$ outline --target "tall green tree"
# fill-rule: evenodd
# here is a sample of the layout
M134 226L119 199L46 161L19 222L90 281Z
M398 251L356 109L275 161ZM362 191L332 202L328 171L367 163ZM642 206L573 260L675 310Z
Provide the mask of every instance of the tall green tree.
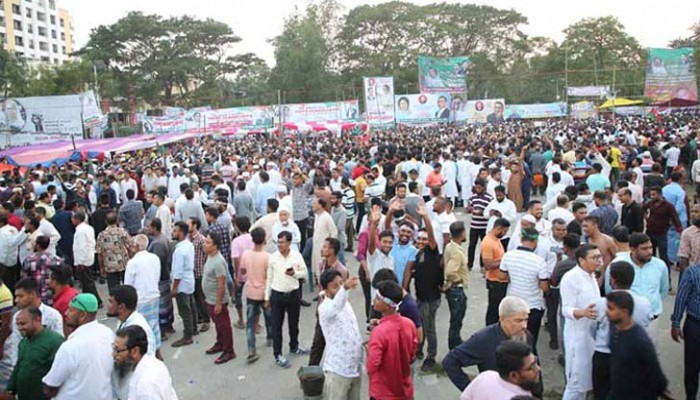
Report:
M626 32L624 26L616 17L608 16L597 18L587 18L573 24L564 30L566 37L561 47L565 52L565 57L568 58L569 80L570 85L614 85L619 95L634 95L639 96L643 89L645 72L645 54L637 40Z
M200 20L187 16L166 18L156 15L147 15L140 12L132 12L109 26L100 26L94 29L86 46L76 53L92 61L101 61L114 73L120 84L122 93L135 93L137 97L153 103L162 103L166 105L181 104L187 105L193 101L191 95L201 86L220 79L242 67L238 56L230 56L231 47L241 40L226 24L209 19Z
M0 46L0 94L4 97L15 96L15 93L26 84L26 67L23 61L13 53L7 51Z
M284 90L287 102L304 102L328 100L332 94L328 89L336 79L330 69L331 65L331 51L323 25L320 10L316 5L310 4L303 13L298 11L286 19L282 33L271 41L273 45L276 63L271 73L270 83L277 89Z

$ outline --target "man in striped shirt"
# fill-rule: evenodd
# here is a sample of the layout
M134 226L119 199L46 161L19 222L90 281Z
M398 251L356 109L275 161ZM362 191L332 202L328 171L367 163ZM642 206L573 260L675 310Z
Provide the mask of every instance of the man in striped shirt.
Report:
M501 271L508 273L510 282L508 286L507 296L515 296L521 298L527 302L530 309L528 320L527 329L533 336L534 352L537 353L535 348L545 308L543 293L549 290L549 271L545 260L535 253L540 232L533 228L522 229L521 236L521 245L505 254L499 267Z
M353 252L353 241L355 233L353 220L355 216L355 211L356 199L354 190L351 186L348 177L343 177L341 180L342 198L341 202L346 212L347 217L345 229L347 244L345 251L349 252Z
M470 271L473 266L477 244L479 240L483 240L485 235L489 217L484 211L492 199L491 195L485 192L485 182L481 179L477 179L473 186L473 193L469 199L466 209L467 213L472 214L469 236L468 259L468 267ZM483 269L483 261L480 256L480 264Z
M200 233L201 221L197 218L189 218L189 239L193 245L195 251L194 262L195 290L194 295L197 308L198 323L201 324L198 332L205 332L209 330L210 319L206 305L204 294L202 290L202 280L204 264L206 260L206 254L203 247L205 237Z

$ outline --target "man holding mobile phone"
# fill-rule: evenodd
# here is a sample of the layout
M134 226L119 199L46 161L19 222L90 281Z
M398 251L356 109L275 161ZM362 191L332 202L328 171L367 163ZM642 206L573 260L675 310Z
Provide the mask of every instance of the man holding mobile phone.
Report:
M299 280L307 277L307 268L301 253L291 247L292 235L287 231L283 231L278 234L277 241L278 250L270 256L264 306L271 309L273 352L277 365L282 368L288 368L291 364L282 354L282 330L284 322L285 312L289 317L288 323L290 338L290 353L297 355L304 355L310 352L306 349L300 347L298 341L298 328L301 302L300 284Z

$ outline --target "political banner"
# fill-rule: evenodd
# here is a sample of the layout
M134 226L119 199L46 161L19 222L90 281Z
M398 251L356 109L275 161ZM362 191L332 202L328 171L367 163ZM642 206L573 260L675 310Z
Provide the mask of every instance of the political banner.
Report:
M103 117L102 113L97 103L95 95L93 91L88 91L79 95L80 97L83 124L86 129L90 129L102 125Z
M282 106L284 122L301 123L329 121L359 121L359 104L357 100L349 100L345 101L317 103L287 104Z
M395 102L396 106L395 115L397 124L418 125L424 125L449 122L451 117L450 102L450 95L446 93L441 94L437 93L423 93L425 94L402 95L395 95Z
M143 132L147 134L154 134L158 135L174 133L183 133L186 131L185 126L185 122L183 118L179 116L144 116L142 120L143 128Z
M147 116L142 119L144 133L158 135L176 133L198 133L227 134L234 133L242 129L249 130L261 130L272 128L274 114L272 108L264 106L230 108L213 110L208 106L189 109L174 116Z
M498 124L504 122L505 118L505 103L504 99L486 99L482 100L477 100L467 101L462 109L456 112L454 117L456 122Z
M372 126L382 126L393 125L395 120L394 89L393 77L364 77L364 97L367 120L368 124Z
M583 101L571 104L571 117L578 119L588 119L596 116L597 113L596 108L594 103L590 101Z
M451 93L465 93L467 90L466 78L470 61L469 57L464 56L447 58L438 58L423 56L419 56L418 61L420 91L423 93L442 93L446 92Z
M261 130L273 128L274 108L265 106L253 106L251 107L244 107L220 109L205 111L202 114L204 129L206 133L216 133L221 134L234 133L240 129L249 130Z
M525 119L548 118L565 117L567 112L567 105L564 101L557 103L531 104L510 104L505 107L505 119Z
M570 97L597 97L601 98L610 93L610 86L577 86L573 87L567 87L567 95Z
M647 71L644 95L652 100L653 104L663 104L675 99L685 101L693 102L698 100L698 94L696 78L696 63L694 57L694 48L667 49L663 48L649 48Z
M67 95L63 96L28 97L24 98L7 98L0 101L0 132L10 136L9 141L10 146L46 143L73 138L77 140L83 139L83 122L82 118L84 102L89 102L88 97L80 97L83 95ZM91 117L96 113L93 108L87 107ZM8 143L8 139L0 143ZM94 94L91 100L94 104Z

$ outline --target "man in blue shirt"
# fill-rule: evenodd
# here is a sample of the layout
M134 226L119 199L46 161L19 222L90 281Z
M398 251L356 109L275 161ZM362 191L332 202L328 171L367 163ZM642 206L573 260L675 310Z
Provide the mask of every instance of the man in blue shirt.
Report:
M697 395L700 371L700 264L686 269L683 273L679 285L673 312L671 316L671 336L675 342L684 341L684 384L687 399L695 399ZM681 331L681 322L685 313L685 322Z
M412 243L415 227L412 223L404 219L402 222L397 221L399 226L395 241L390 252L390 255L394 261L394 271L397 277L397 283L405 288L408 286L418 250ZM398 208L398 202L394 202L390 206L385 219L385 230L391 230L392 222L395 213L398 212L405 218L405 211Z
M586 183L592 193L599 190L604 190L611 187L611 184L609 178L602 174L602 166L599 162L592 165L592 172L586 180Z
M629 238L630 252L621 254L613 260L613 263L620 261L625 261L629 263L634 267L635 273L634 280L630 289L632 293L644 297L650 302L652 310L653 318L648 330L650 336L654 342L658 336L658 317L663 313L663 300L668 296L669 288L669 279L668 270L665 263L661 259L652 256L653 250L651 239L646 234L640 233L632 233ZM610 270L606 268L605 275L605 289L607 294L612 291L612 287L610 277Z
M269 174L265 171L261 171L259 174L260 179L262 183L257 189L256 202L255 202L258 215L263 216L267 214L267 199L276 199L277 190L277 186L270 182Z
M664 199L673 205L675 209L683 229L688 226L688 210L686 206L686 193L684 189L681 185L682 174L679 172L673 172L670 176L671 182L662 188L662 194ZM674 264L678 262L678 253L680 241L680 233L674 229L669 229L667 235L667 252L668 260Z
M174 224L173 233L173 239L176 243L172 252L171 273L172 285L171 294L176 300L179 314L183 322L184 330L183 337L172 344L173 348L193 344L192 336L198 332L197 324L198 320L197 308L194 296L195 283L194 272L194 246L188 239L189 226L183 221L179 221Z

